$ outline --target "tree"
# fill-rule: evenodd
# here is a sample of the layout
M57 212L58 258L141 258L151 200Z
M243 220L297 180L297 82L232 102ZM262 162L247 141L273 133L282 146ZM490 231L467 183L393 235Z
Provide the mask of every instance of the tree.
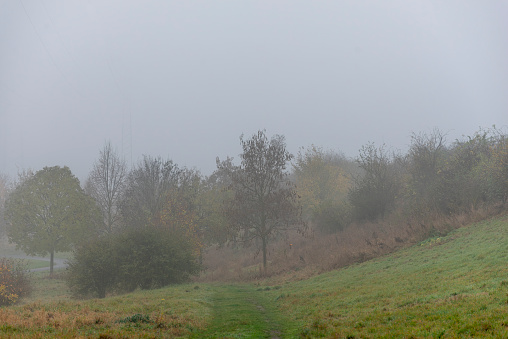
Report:
M230 230L234 240L248 242L255 240L260 240L263 257L263 267L266 272L267 264L267 244L272 237L284 230L295 229L302 232L306 226L301 217L301 210L295 186L289 179L289 175L286 169L286 165L293 157L286 149L284 136L275 135L269 141L264 131L259 131L246 141L241 135L240 140L243 150L240 166L234 166L229 159L223 162L217 161L218 168L229 174L231 181L230 187L233 192L234 196L225 209L229 222Z
M11 193L6 203L6 217L8 224L7 234L10 242L13 242L26 253L30 255L45 255L50 254L50 274L53 274L54 252L68 251L75 245L88 239L96 234L96 230L100 222L100 214L92 198L86 195L80 186L79 181L71 172L68 167L46 167L23 180Z
M199 193L196 198L196 210L198 229L202 235L203 243L207 245L222 245L227 242L227 227L226 229L227 220L225 216L222 212L221 207L225 202L231 200L231 192L227 190L229 179L222 178L220 173L217 171L203 180L200 186ZM222 179L226 179L225 183Z
M307 149L302 148L295 160L293 166L293 170L298 188L298 193L301 197L303 208L304 216L314 222L317 228L324 232L334 232L342 230L349 223L350 215L350 206L347 197L348 192L351 186L351 177L354 172L358 170L358 166L340 154L330 151L325 152L320 148L313 146Z
M178 188L181 172L177 165L170 160L164 160L160 157L154 158L145 155L142 161L128 174L126 185L125 194L121 204L121 213L126 227L131 228L147 227L159 216L165 205L169 190Z
M5 226L4 215L5 203L7 199L10 188L10 182L8 176L0 173L0 237L4 236Z
M121 159L113 149L110 142L107 142L102 150L98 159L94 164L93 168L88 177L85 187L86 192L95 199L102 212L104 218L105 230L109 234L119 227L120 217L120 203L125 186L125 182L127 174L127 167L125 161Z
M360 154L357 160L360 168L364 170L364 175L354 178L354 184L349 193L349 199L354 211L355 217L359 220L373 220L379 217L383 217L390 207L394 204L396 195L400 184L398 178L397 167L394 160L385 149L385 144L378 148L371 142L360 149Z
M413 204L410 209L412 213L427 213L429 208L433 209L440 205L437 198L439 187L443 174L443 167L448 156L445 141L445 135L436 128L429 133L413 133L411 137L411 143L407 157L407 172L409 176L406 191L407 203Z

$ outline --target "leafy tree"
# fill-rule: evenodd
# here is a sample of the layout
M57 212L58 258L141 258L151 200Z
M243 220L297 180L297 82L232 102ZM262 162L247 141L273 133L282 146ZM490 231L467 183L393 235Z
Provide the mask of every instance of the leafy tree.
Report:
M10 241L15 243L26 253L30 255L45 255L50 254L50 274L53 273L54 256L55 252L67 251L71 250L72 246L86 240L96 234L97 228L100 223L100 214L92 198L86 195L80 186L79 181L71 172L68 167L46 167L23 180L11 193L6 203L6 215L9 226L7 233Z
M227 240L227 227L226 229L227 220L221 209L224 203L231 200L231 192L226 189L229 186L220 178L220 174L216 172L201 182L199 193L196 198L196 207L195 211L197 216L197 223L199 231L202 235L203 244L214 245L223 245Z
M107 142L101 151L98 159L94 164L93 168L89 175L85 185L85 191L94 198L102 212L104 218L105 230L109 234L119 227L120 219L120 203L125 186L125 182L127 174L127 167L125 161L121 159L112 147L110 142Z
M317 228L325 232L331 232L338 231L345 227L349 222L350 216L350 207L347 196L352 183L351 176L357 169L357 165L346 159L343 155L332 152L325 152L320 148L313 146L308 149L302 149L295 160L293 167L298 189L298 193L301 197L304 215L315 223Z
M183 193L175 192L168 192L168 194L165 205L156 219L151 222L158 230L162 230L171 234L177 234L185 238L192 245L194 253L196 256L200 255L203 244L202 243L201 235L198 228L198 216L192 205L185 201L186 200L182 197Z
M496 142L492 147L492 155L488 164L486 165L487 169L486 171L490 174L491 179L485 186L492 200L498 200L504 203L508 202L508 135L499 134L496 138Z
M457 140L450 149L449 156L443 170L443 175L439 185L438 203L441 210L447 213L468 210L472 207L476 207L489 202L503 201L506 197L507 188L506 183L507 173L507 137L494 127L494 129L480 130L463 140Z
M8 176L0 173L0 237L4 236L5 226L4 213L5 207L5 203L7 199L10 188L10 182Z
M294 184L290 181L286 166L293 156L286 149L284 136L276 135L269 140L263 131L259 131L246 141L241 135L240 140L243 150L240 166L233 166L230 161L218 162L218 168L230 176L231 183L230 187L233 192L234 197L226 207L225 211L229 221L230 231L236 241L248 242L256 239L261 241L261 247L263 255L263 266L266 272L267 262L267 245L270 239L281 231L292 229L303 231L305 224L301 217L301 209Z
M476 175L475 170L483 161L489 159L491 154L491 142L487 131L482 132L477 132L471 137L469 137L465 140L456 140L448 152L447 160L441 171L440 179L435 191L434 198L437 205L436 209L440 210L447 213L457 212L461 210L468 209L486 201L487 197L486 190L482 187L481 176Z
M364 176L357 176L354 180L354 184L349 193L349 198L350 202L353 207L355 217L359 220L373 220L379 217L383 217L388 210L394 203L396 194L399 188L397 167L394 161L394 157L391 157L386 150L384 145L378 148L371 143L361 147L359 158L357 160L360 168L364 170Z
M443 170L448 157L448 151L445 142L445 135L436 128L429 133L413 133L411 137L411 143L406 160L406 169L408 176L406 180L407 183L405 193L405 205L409 205L408 212L415 214L428 213L428 209L436 209L439 205L437 201L439 186L444 174Z
M147 227L159 216L165 206L169 191L177 189L179 185L181 170L170 160L164 160L160 157L154 158L145 155L142 161L128 174L126 185L125 194L121 204L121 213L126 227L133 228Z

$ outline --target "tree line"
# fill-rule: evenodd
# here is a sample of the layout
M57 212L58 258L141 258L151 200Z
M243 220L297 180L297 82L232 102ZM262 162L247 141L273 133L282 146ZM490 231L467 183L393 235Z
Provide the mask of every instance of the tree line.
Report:
M438 130L412 135L409 150L404 154L370 143L363 146L354 160L339 153L314 146L303 148L295 157L287 151L284 136L276 135L269 138L263 129L249 138L239 137L242 150L238 164L234 158L217 159L217 170L209 176L202 176L199 171L180 167L170 160L146 155L130 170L110 143L105 143L82 189L78 180L67 167L47 167L34 173L29 171L20 176L17 183L0 197L7 198L0 211L7 221L7 237L27 253L53 256L55 252L74 250L75 256L70 262L70 285L79 294L93 294L104 297L108 292L157 287L186 280L190 275L199 273L201 260L207 246L231 242L257 245L262 253L262 266L267 270L267 244L288 230L295 230L303 234L310 228L326 234L339 232L352 223L378 220L399 212L407 218L417 218L429 213L457 213L483 204L506 203L508 196L508 140L505 134L493 127L448 144L444 133Z

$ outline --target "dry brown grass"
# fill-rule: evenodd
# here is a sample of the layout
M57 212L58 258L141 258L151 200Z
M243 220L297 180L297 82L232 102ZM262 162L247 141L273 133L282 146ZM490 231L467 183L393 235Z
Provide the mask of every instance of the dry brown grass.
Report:
M276 283L291 280L301 280L316 274L364 261L391 253L401 248L413 245L430 237L442 236L453 230L467 225L506 212L506 206L498 205L479 208L471 208L468 212L450 216L446 216L436 213L427 213L424 218L408 218L399 213L394 213L382 221L349 225L344 231L334 234L322 234L313 231L308 237L302 237L294 233L286 234L284 239L280 239L271 243L268 250L269 269L265 275L260 265L261 255L254 245L248 248L209 248L204 258L205 271L198 280L203 281L254 281L268 278Z
M114 298L97 300L44 303L36 302L17 307L0 308L0 337L30 338L45 337L68 338L86 338L90 337L117 338L133 337L137 338L160 337L174 338L188 335L190 330L204 328L205 324L203 316L198 311L189 309L194 303L182 297L180 290L166 290L162 289L144 297L140 294L125 298ZM136 313L141 313L149 319L148 323L124 321ZM192 294L201 296L201 291L192 290L187 294ZM167 295L167 302L158 297Z

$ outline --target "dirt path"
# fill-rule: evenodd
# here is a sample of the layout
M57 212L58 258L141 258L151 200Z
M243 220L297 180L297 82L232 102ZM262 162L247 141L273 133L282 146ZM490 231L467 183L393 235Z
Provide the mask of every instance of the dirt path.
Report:
M232 285L228 286L216 286L217 290L211 301L213 317L212 321L205 333L196 334L195 338L268 338L275 339L288 337L284 329L290 327L288 322L282 318L276 308L274 301L270 299L260 290L256 290L253 286L247 285Z
M34 260L47 261L49 265L50 259L50 258L41 257L37 257L24 255L17 255L9 254L7 255L2 255L3 257L7 257L11 258L20 259ZM54 258L54 270L59 269L66 268L67 266L67 261L66 259L62 259ZM37 268L29 270L29 272L47 271L51 270L49 266L47 267Z

